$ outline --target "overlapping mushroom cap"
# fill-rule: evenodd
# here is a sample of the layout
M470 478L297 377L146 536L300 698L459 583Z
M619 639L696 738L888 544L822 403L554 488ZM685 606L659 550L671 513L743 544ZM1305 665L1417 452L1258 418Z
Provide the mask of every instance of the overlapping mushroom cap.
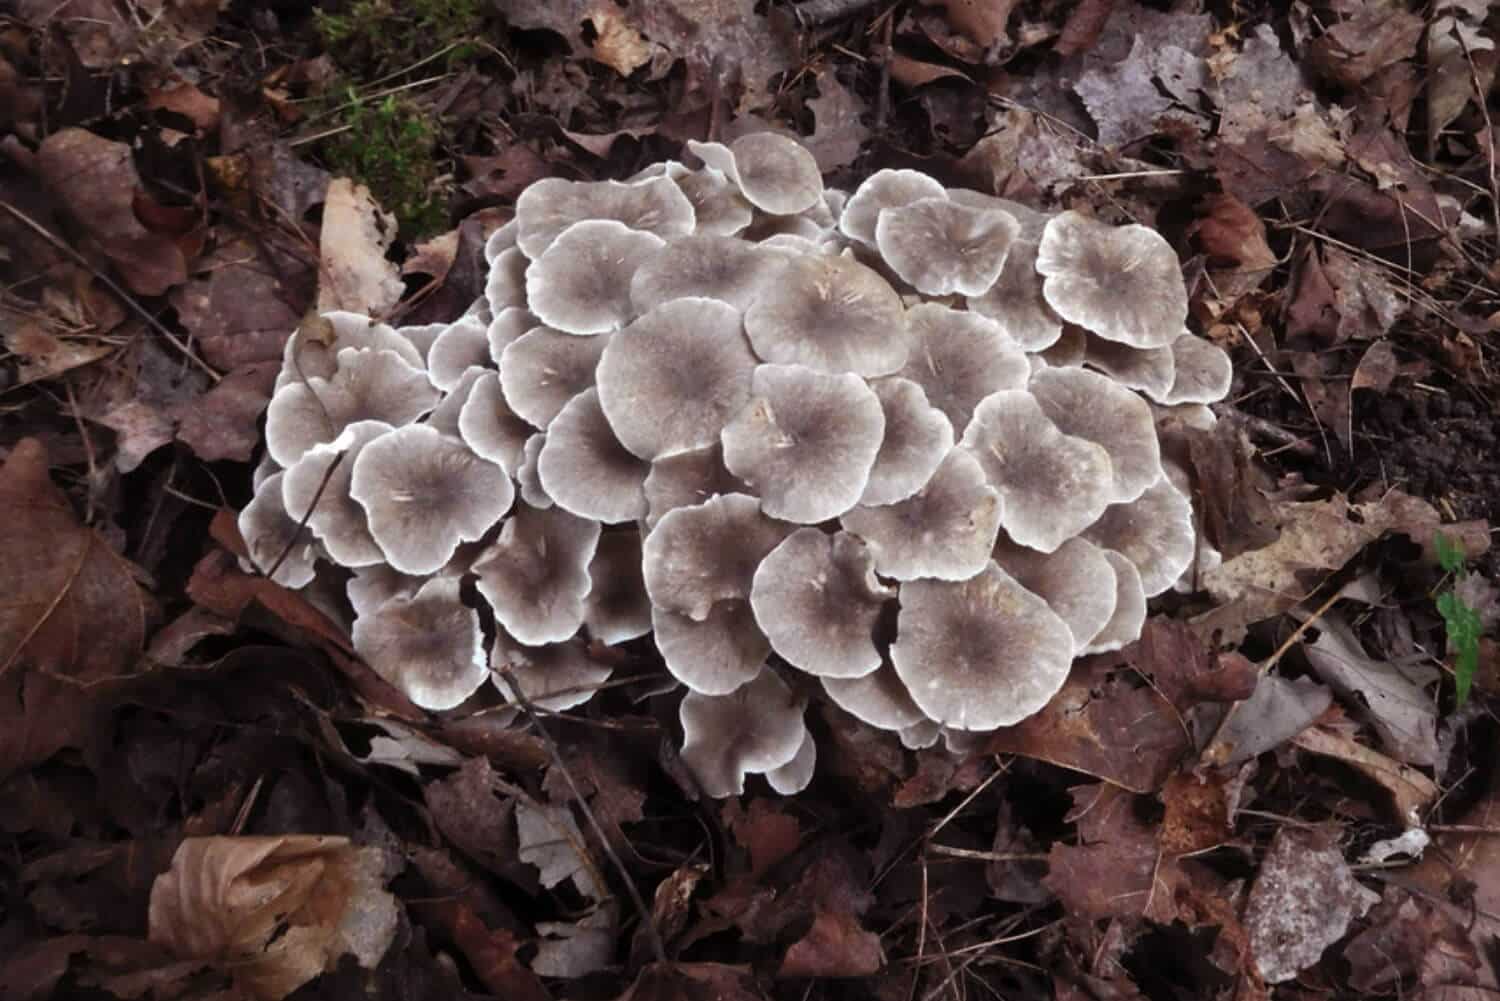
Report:
M1230 388L1228 356L1186 329L1186 296L1176 256L1162 237L1140 226L1114 227L1074 212L1050 215L904 169L876 172L851 195L824 187L812 156L790 137L761 133L688 148L705 166L657 163L625 182L540 181L520 196L515 217L485 244L486 295L452 323L397 328L343 312L308 321L290 343L267 421L268 454L240 523L255 566L291 587L346 579L357 651L417 704L434 710L525 697L553 711L580 707L626 657L601 651L604 645L654 643L667 674L682 685L683 760L710 796L736 795L753 774L787 795L814 781L819 752L802 716L806 697L823 698L909 747L972 751L987 730L1017 722L1047 703L1076 657L1120 648L1139 637L1149 597L1177 584L1202 554L1189 501L1161 453L1161 407L1195 420Z

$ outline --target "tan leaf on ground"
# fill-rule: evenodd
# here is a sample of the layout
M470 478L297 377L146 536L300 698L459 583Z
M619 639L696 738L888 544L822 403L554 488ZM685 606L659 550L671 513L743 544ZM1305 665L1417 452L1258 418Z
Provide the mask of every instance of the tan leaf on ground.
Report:
M329 185L324 206L320 247L319 287L317 305L319 311L344 310L371 315L384 314L396 303L404 289L397 266L384 255L398 232L395 218L379 206L367 188L346 178L336 178Z

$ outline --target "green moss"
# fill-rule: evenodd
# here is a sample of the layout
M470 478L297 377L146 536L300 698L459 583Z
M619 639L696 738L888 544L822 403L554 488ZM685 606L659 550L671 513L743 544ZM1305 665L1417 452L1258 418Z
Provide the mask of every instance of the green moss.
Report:
M438 186L438 128L423 111L393 95L374 103L363 101L351 90L343 112L345 129L322 143L322 157L331 171L354 178L369 187L377 201L396 216L403 236L412 241L438 232L447 225L446 193Z
M477 49L465 40L480 36L484 10L481 0L353 0L333 10L315 9L315 26L327 50L346 73L365 80L398 72L451 46L442 63L449 66L473 56Z

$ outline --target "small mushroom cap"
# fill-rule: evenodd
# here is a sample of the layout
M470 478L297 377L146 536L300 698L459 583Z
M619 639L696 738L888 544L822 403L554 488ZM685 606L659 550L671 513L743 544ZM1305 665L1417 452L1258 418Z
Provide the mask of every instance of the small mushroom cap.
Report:
M240 513L237 520L238 529L247 546L250 561L256 569L268 574L275 566L274 581L288 588L303 588L314 579L319 550L312 533L299 525L299 521L290 517L285 508L283 497L284 472L277 472L264 480L257 489L252 499Z
M646 528L651 530L667 512L676 508L696 505L722 494L749 492L744 483L733 476L724 465L721 445L717 441L709 447L663 457L654 461L644 486L648 504Z
M1088 334L1086 340L1085 364L1107 375L1117 383L1130 389L1142 392L1155 400L1163 400L1170 391L1175 375L1175 357L1169 347L1142 349Z
M884 434L885 419L878 398L862 379L853 374L829 375L799 365L761 365L753 372L753 399L721 433L727 469L759 492L763 510L772 517L804 524L815 524L836 517L856 505L865 489Z
M632 530L601 534L589 571L592 587L586 600L584 622L592 639L607 645L614 645L645 635L651 631L651 608L642 573L642 540L639 532Z
M1033 373L1041 367L1065 368L1082 366L1086 360L1088 340L1087 332L1075 325L1065 324L1057 340L1041 351L1027 356L1034 361L1040 360L1042 365L1033 365Z
M927 720L892 666L884 664L875 671L860 677L850 678L822 678L822 685L829 698L842 709L864 722L883 730L900 731Z
M1094 654L1121 649L1140 637L1147 612L1147 600L1140 574L1134 563L1118 552L1101 550L1115 572L1116 592L1115 609L1109 621L1083 650L1083 654Z
M847 236L869 246L876 246L876 229L881 210L907 205L918 200L948 197L943 185L928 175L919 171L904 169L883 169L869 176L845 202L839 221L839 230Z
M1193 563L1197 542L1190 500L1164 476L1132 502L1115 504L1106 509L1097 521L1083 531L1082 536L1100 547L1118 552L1127 558L1139 569L1146 597L1153 597L1169 589Z
M742 312L752 304L764 285L785 266L782 258L746 241L724 236L696 235L672 241L637 270L632 279L631 296L636 310L644 312L671 300L690 297L716 299Z
M416 348L425 366L432 345L441 334L453 324L439 322L434 323L404 326L395 328L398 334ZM478 318L478 313L468 313L464 318ZM485 325L490 321L484 320Z
M1099 444L1062 433L1043 411L1037 400L1026 391L1001 391L989 396L979 404L960 444L978 460L991 484L1002 497L1001 526L1010 538L1023 545L1049 553L1100 517L1112 497L1113 473L1109 454Z
M402 574L383 563L356 568L346 584L346 596L356 616L369 616L382 604L399 595L409 598L415 595L429 578Z
M277 391L287 384L316 377L329 378L338 370L338 353L349 348L392 351L415 368L425 368L422 354L416 345L399 331L362 314L340 311L329 311L305 321L287 340L283 348L282 367L275 385Z
M525 275L530 263L530 258L518 249L513 248L504 251L491 263L486 277L485 298L492 318L498 316L506 309L524 307L526 303Z
M528 332L541 326L535 315L528 309L521 307L509 307L495 314L487 329L487 339L489 344L491 360L497 365L501 364L504 350L512 343Z
M792 533L768 554L755 573L750 599L755 618L777 654L801 670L820 677L856 677L870 673L880 665L881 656L872 636L885 601L894 597L894 590L878 581L870 548L861 540L842 532L831 535L811 526Z
M467 369L472 366L484 366L491 361L487 336L488 325L475 316L469 315L448 326L433 342L428 357L428 375L434 386L447 392L454 389Z
M1011 214L997 210L983 211L953 202L945 195L940 198L921 199L907 205L881 210L877 221L876 238L881 255L896 274L919 291L929 295L981 295L997 281L1007 255L1021 228Z
M1007 334L1025 351L1041 351L1053 345L1062 334L1063 323L1044 298L1042 277L1035 270L1037 243L1019 238L1011 245L999 277L984 294L966 299L969 309L996 320Z
M518 233L518 224L512 219L494 230L487 238L483 250L483 257L486 265L493 264L494 260L504 251L515 247Z
M541 256L533 261L526 273L527 302L532 312L545 324L567 333L579 335L597 334L623 326L632 318L630 284L637 267L665 245L663 240L649 233L630 229L621 223L607 220L588 220L576 223L558 236Z
M643 571L647 592L654 606L702 622L716 602L749 600L755 571L763 559L790 533L792 527L763 515L755 498L742 494L727 494L690 507L679 507L665 514L646 538L643 547Z
M944 734L943 728L934 721L924 719L913 725L902 729L899 734L900 741L904 747L910 750L923 750L935 746Z
M599 389L590 389L571 400L548 427L546 438L538 457L537 470L542 488L557 505L576 515L612 524L643 518L648 510L643 486L650 469L649 464L629 453L619 442L600 408Z
M1111 503L1125 502L1136 497L1162 476L1161 454L1153 414L1145 400L1108 377L1080 368L1048 368L1035 373L1027 387L1048 418L1065 434L1097 443L1108 452L1112 466Z
M860 499L862 505L890 504L911 497L929 480L943 458L951 451L954 441L953 427L941 411L930 405L921 386L905 378L889 377L873 383L871 387L880 401L885 419L885 433L866 487Z
M749 402L756 360L744 336L739 312L721 300L685 297L662 303L613 336L602 354L597 372L599 398L610 425L626 449L645 460L709 446L716 440L727 422Z
M501 632L497 634L490 660L496 669L491 675L495 687L508 701L517 702L515 685L528 702L546 711L561 712L587 702L612 675L613 667L590 656L586 645L577 640L539 646L523 646Z
M738 185L731 181L721 172L710 167L685 173L674 178L683 193L693 205L696 217L696 233L714 236L733 236L745 230L753 220L753 208L740 192Z
M1227 396L1232 382L1232 365L1228 354L1216 345L1200 337L1185 332L1170 344L1175 363L1174 380L1165 395L1158 397L1163 403L1174 405L1214 403Z
M606 346L614 335L606 334L594 337L576 337L539 325L513 341L504 349L500 361L500 384L510 410L537 428L545 429L569 401L594 386L595 371Z
M1176 253L1160 234L1142 225L1111 227L1072 210L1053 217L1048 223L1039 244L1035 269L1045 277L1043 292L1048 304L1065 320L1080 325L1102 337L1141 348L1166 347L1181 333L1187 316L1187 295Z
M803 720L804 704L773 671L764 671L755 679L729 695L715 696L689 692L681 704L680 717L684 733L683 760L693 773L705 794L718 798L742 794L746 774L767 773L793 762L808 734Z
M273 461L288 469L312 446L334 440L347 426L361 420L380 420L395 426L408 423L430 410L440 394L429 382L425 371L405 361L395 352L382 349L346 349L339 353L337 370L330 378L313 377L288 383L275 393L267 409L266 442Z
M947 190L948 197L954 202L967 207L983 210L1002 210L1015 217L1021 227L1020 238L1034 243L1039 240L1050 216L1020 202L969 189L955 188Z
M770 643L758 626L746 601L721 601L700 621L660 608L653 607L652 618L655 642L669 671L693 692L716 695L728 694L760 675L771 650Z
M779 364L801 364L830 373L851 372L871 378L896 372L908 359L901 299L880 274L846 256L807 255L793 258L745 314L745 330L757 355L764 361Z
M591 581L588 570L600 536L599 523L576 517L557 507L542 511L521 504L503 524L498 538L472 568L478 576L478 589L494 610L498 622L517 642L534 646L560 642L573 636L582 624Z
M554 501L546 492L541 483L538 469L540 453L546 442L546 433L536 433L526 440L519 469L514 473L522 501L528 505L539 510L543 510L553 507Z
M777 215L788 215L803 212L821 200L823 189L821 174L811 153L794 139L771 132L760 132L741 136L726 149L730 156L726 162L723 145L688 141L689 150L736 182L747 200L762 211Z
M489 676L478 613L461 603L458 578L434 577L412 596L397 595L355 620L352 630L353 647L375 672L405 694L414 704L429 710L453 709L471 696Z
M555 178L544 179L529 185L521 194L516 203L517 245L531 260L539 259L568 228L582 221L608 221L665 239L685 236L694 230L695 214L691 203L669 176L658 176L634 183L608 181L578 182Z
M892 663L914 700L927 717L947 727L963 730L989 730L1014 724L1040 710L1064 683L1073 659L1073 637L1065 622L1038 596L1029 591L992 562L980 574L960 583L916 579L901 585L898 637L891 650Z
M956 433L966 428L978 403L995 391L1025 388L1031 371L1024 353L998 323L976 313L956 310L934 303L922 303L907 311L907 324L911 353L899 374L923 387L930 403L945 414Z
M811 733L805 731L802 743L793 759L784 766L765 772L767 782L776 793L783 796L792 796L805 790L814 776L816 769L816 744Z
M958 581L973 576L987 565L1000 529L1002 506L1001 494L988 483L980 462L967 451L955 449L947 455L927 483L914 496L891 505L855 507L840 518L844 528L870 543L879 574L899 580L927 577Z
M995 548L996 563L1027 589L1041 597L1067 623L1074 638L1075 653L1082 653L1112 618L1117 600L1118 581L1105 551L1081 538L1068 539L1052 554L1043 553L1002 540Z
M308 526L323 545L332 561L344 567L358 567L384 562L384 553L369 533L364 510L349 494L353 465L364 446L392 429L390 425L377 421L361 421L351 425L334 441L310 449L283 477L282 490L287 514L298 522L305 518Z
M514 487L502 468L479 457L463 443L424 425L406 425L384 434L365 445L354 462L349 494L365 509L370 533L392 566L403 573L424 574L438 570L452 557L460 541L478 540L499 520L514 500Z
M499 374L491 370L481 370L461 407L456 428L457 434L478 456L498 465L509 475L515 476L521 464L525 446L534 431L526 421L512 412L504 397Z

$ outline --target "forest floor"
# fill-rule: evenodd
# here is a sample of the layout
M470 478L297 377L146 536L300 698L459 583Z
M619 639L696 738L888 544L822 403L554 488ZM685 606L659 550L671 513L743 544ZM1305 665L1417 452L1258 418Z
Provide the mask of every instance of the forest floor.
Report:
M1500 518L1500 174L1494 93L1500 13L1482 0L1152 3L1136 0L330 0L15 0L0 26L0 781L0 999L839 999L1475 999L1500 997L1500 663L1492 524ZM1194 330L1232 352L1237 376L1215 432L1195 440L1188 462L1207 537L1227 558L1216 587L1155 602L1142 641L1080 663L1052 707L964 756L905 749L827 706L813 710L819 773L806 794L695 800L672 755L677 702L647 641L621 653L623 685L537 729L419 714L386 702L342 634L297 595L238 568L233 514L249 500L264 411L288 335L350 280L389 290L371 309L400 324L451 320L484 291L479 249L533 180L622 178L699 140L772 128L801 135L831 183L848 188L880 167L917 167L947 183L1159 229L1183 258Z

